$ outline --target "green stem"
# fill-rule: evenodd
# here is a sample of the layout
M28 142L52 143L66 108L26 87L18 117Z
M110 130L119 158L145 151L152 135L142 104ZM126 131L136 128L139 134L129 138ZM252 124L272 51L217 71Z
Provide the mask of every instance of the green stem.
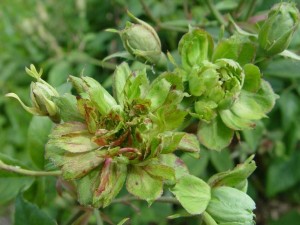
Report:
M8 165L3 162L0 159L0 169L5 170L11 172L12 172L29 176L59 176L61 175L61 171L34 171L20 168L19 166L14 166Z
M100 211L99 213L98 209L94 209L94 214L96 218L96 221L97 225L103 225L103 223L102 219L100 215Z
M212 1L213 0L205 0L205 2L210 10L211 12L221 25L227 26L227 22L226 22L221 14L216 8Z
M245 20L248 20L251 15L252 15L255 8L256 2L258 0L252 0L248 9Z
M203 221L204 221L206 225L217 225L217 224L213 218L206 212L205 211L202 215Z
M131 196L127 196L129 197L124 197L116 199L113 200L112 203L126 203L132 201L143 201L143 200L137 197ZM179 201L176 198L172 197L161 197L157 199L156 198L155 202L168 203L180 205Z

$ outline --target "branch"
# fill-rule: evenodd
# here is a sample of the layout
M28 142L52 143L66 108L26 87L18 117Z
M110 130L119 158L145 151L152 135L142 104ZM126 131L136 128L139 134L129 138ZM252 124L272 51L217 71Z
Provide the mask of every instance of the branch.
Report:
M118 198L113 200L112 203L127 203L131 201L144 201L144 200L137 197L132 196L128 196L126 197ZM181 205L177 199L173 197L161 197L157 199L156 198L155 202L168 203L174 204Z
M0 160L0 169L24 175L33 176L60 176L62 174L61 171L34 171L20 168L19 166L14 166L5 164L5 163Z

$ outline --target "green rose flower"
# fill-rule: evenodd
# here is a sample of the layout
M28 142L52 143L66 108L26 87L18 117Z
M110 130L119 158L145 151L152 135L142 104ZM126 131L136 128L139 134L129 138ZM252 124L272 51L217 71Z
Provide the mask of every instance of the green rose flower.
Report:
M79 203L96 207L106 207L120 191L126 181L127 190L132 194L151 203L163 193L163 182L174 183L176 176L175 170L180 160L172 153L177 149L193 152L199 152L199 146L196 136L182 132L174 131L183 121L187 113L177 107L184 95L182 83L179 78L170 73L166 73L159 76L150 84L147 78L146 71L131 71L126 63L122 63L114 72L113 97L94 79L87 77L78 78L70 77L71 82L80 95L75 103L83 121L74 121L70 120L56 126L50 135L50 139L46 147L46 157L53 161L56 166L60 167L64 178L70 180L75 180L77 185Z

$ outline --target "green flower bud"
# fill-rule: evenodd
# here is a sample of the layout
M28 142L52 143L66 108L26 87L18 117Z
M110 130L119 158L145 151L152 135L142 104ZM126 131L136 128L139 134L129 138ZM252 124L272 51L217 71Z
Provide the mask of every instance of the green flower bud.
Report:
M279 53L283 51L287 48L291 41L293 35L298 25L299 21L299 12L295 4L291 3L281 2L283 3L276 4L270 11L267 18L262 26L258 36L260 47L264 50L267 55L274 55Z
M189 88L190 94L198 97L195 106L195 111L198 117L204 120L209 121L216 116L216 109L225 109L230 107L238 97L241 91L243 85L244 79L244 73L242 69L238 63L232 60L228 59L218 59L215 64L205 61L203 62L201 67L194 67L189 76Z
M138 23L136 24L128 22L123 30L119 32L123 43L124 47L129 53L140 61L146 63L154 64L158 66L166 66L166 59L165 55L161 52L161 43L159 38L155 30L148 24L140 20L129 13L129 15Z
M206 210L206 211L217 224L228 224L247 225L251 225L255 224L254 219L253 221L254 215L253 211L255 208L255 202L245 193L239 190L229 187L224 186L212 189L211 198L210 202Z
M7 97L11 97L17 99L25 110L34 115L43 116L49 116L49 117L53 122L58 123L60 122L59 110L55 103L52 101L52 97L59 97L59 95L57 91L50 85L46 82L40 78L42 74L42 70L41 69L39 73L34 66L35 65L30 65L30 69L26 68L26 71L28 75L38 80L36 81L38 82L32 82L30 88L30 96L32 104L32 107L29 107L24 104L18 96L14 93L12 93L6 94Z
M55 103L51 100L52 96L59 97L59 96L57 92L52 86L45 82L33 82L32 81L30 89L31 87L30 95L33 106L41 112L41 115L45 115L50 117L54 122L59 122L60 120L58 112L59 112L58 108Z
M183 68L188 71L194 66L197 65L201 65L204 60L210 60L211 56L212 56L213 46L213 40L209 33L203 30L199 29L195 29L184 35L180 41L178 46L179 54L181 55L182 65Z

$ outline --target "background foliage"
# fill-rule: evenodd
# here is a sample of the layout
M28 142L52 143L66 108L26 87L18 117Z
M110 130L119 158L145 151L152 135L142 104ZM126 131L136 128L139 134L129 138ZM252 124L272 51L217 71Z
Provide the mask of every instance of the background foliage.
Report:
M212 14L205 0L192 1L168 0L161 1L155 0L140 1L134 0L101 0L81 0L69 1L47 0L43 1L33 0L1 0L0 12L0 160L31 169L45 169L46 165L43 159L44 147L51 125L47 118L33 117L21 110L16 101L9 101L3 96L9 92L16 92L27 104L29 100L28 94L30 79L24 74L24 68L32 63L43 68L48 82L59 90L71 89L64 82L70 74L77 76L81 74L92 76L109 89L111 82L111 75L116 63L122 62L116 59L107 62L100 61L107 56L123 49L119 36L104 31L104 29L113 27L122 29L128 18L125 12L128 8L134 15L148 22L156 28L162 41L162 47L176 55L178 39L188 30L188 24L205 28L217 40L220 30L218 22ZM221 152L209 152L202 148L201 159L197 160L185 155L181 155L193 174L204 179L217 172L228 170L236 164L245 160L247 156L254 153L258 168L249 180L249 193L257 204L257 224L277 225L282 224L296 225L300 219L300 123L298 122L300 113L300 63L279 56L271 60L266 60L260 63L265 79L271 82L273 89L281 96L271 114L253 130L243 132L240 140L235 140L229 148ZM90 221L84 221L93 211L88 209L83 212L72 197L73 193L64 181L47 177L37 178L27 177L11 173L0 171L0 224L26 224L38 224L37 220L41 224L55 224L54 218L60 224L72 224L74 218L81 218L81 223L95 224L97 218L92 216ZM165 203L155 203L149 208L145 202L133 202L135 203L115 204L103 210L102 215L104 221L109 224L117 223L125 217L131 217L131 224L153 224L157 225L172 224L197 224L197 218L169 220L165 218L177 212L181 209ZM242 28L249 31L255 31L255 24L265 18L268 9L280 0L253 0L249 1L239 0L215 0L214 5L223 15L230 13ZM298 28L289 49L300 54L300 30ZM34 217L28 217L28 210L35 210ZM232 31L231 27L224 33ZM11 158L19 160L14 162ZM138 64L132 66L138 68Z

